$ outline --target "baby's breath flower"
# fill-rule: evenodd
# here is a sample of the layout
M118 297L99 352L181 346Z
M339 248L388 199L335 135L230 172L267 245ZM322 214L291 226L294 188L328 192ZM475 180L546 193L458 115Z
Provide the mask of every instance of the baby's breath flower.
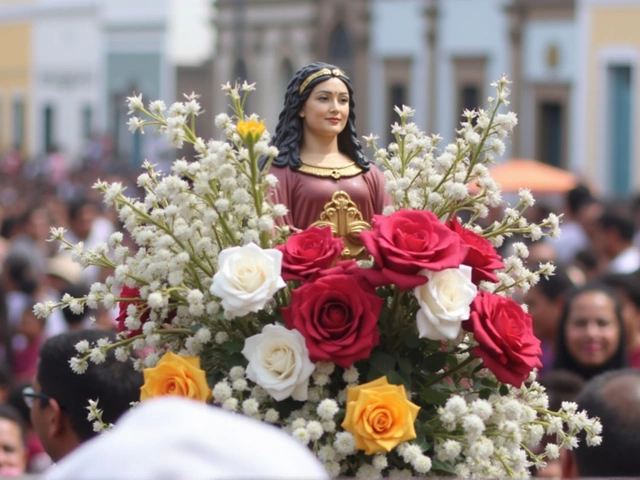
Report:
M355 451L355 439L351 433L347 432L340 432L336 434L333 446L336 450L336 451L342 455L352 455Z
M297 428L293 431L292 436L297 440L304 445L307 445L311 439L309 433L306 428L302 427L298 428Z
M238 401L237 399L232 397L225 400L222 404L222 408L225 410L234 412L237 411L238 405Z
M255 415L258 413L259 407L259 403L255 400L256 399L250 398L243 401L242 405L243 413L247 415Z
M88 364L86 360L82 360L77 358L72 358L69 360L69 364L73 372L77 374L81 374L85 373L88 367Z
M81 354L85 353L89 348L89 342L86 340L80 340L75 346L76 351Z
M265 421L272 424L278 422L279 418L279 412L272 408L268 409L265 413L265 418L264 416Z
M216 383L212 391L214 400L218 403L222 403L231 397L233 393L231 388L229 384L225 381L220 382Z

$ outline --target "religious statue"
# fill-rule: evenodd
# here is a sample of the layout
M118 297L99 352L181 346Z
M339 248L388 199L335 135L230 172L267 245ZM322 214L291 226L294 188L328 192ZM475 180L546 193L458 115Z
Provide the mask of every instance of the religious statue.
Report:
M384 189L385 181L383 173L366 159L356 133L353 89L350 80L342 70L330 64L317 62L301 68L288 84L284 107L280 115L272 142L279 150L279 154L274 160L269 172L278 177L279 183L273 193L274 202L283 204L290 210L283 222L299 231L313 225L331 226L334 235L342 237L345 243L344 257L355 257L363 251L358 232L369 228L374 214L381 214L384 206L392 202Z

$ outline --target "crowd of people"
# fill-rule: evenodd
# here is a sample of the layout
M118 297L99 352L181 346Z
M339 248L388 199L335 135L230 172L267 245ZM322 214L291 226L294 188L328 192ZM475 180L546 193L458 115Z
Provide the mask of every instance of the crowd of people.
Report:
M97 178L121 181L135 193L135 175L112 172L102 162L53 178L44 171L16 168L11 161L0 178L0 476L43 471L96 434L87 418L88 399L100 398L105 423L115 422L138 398L143 376L128 363L120 363L111 356L101 365L91 365L86 375L75 375L67 364L78 341L115 336L117 312L108 310L87 311L79 315L65 308L42 320L32 313L36 302L60 299L63 295L84 296L92 283L109 273L92 268L82 270L57 244L47 241L51 227L65 227L68 241L91 246L107 241L112 232L122 230L115 212L103 210L100 193L90 187ZM639 446L640 410L640 229L636 227L640 201L604 202L583 184L566 193L563 216L561 237L529 244L528 264L532 269L540 262L552 261L557 264L556 275L545 278L520 297L532 316L535 333L543 344L543 367L538 376L549 392L551 408L560 408L563 401L577 401L581 407L602 418L605 429L603 446L565 454L534 474L538 476L569 476L626 475L639 465L630 448ZM629 451L629 464L602 461L614 449ZM529 214L544 216L548 209L541 202Z

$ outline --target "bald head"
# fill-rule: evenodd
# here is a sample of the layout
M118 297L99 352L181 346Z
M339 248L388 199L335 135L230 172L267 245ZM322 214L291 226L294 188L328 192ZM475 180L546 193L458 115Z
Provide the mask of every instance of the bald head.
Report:
M632 369L624 369L604 373L595 377L587 384L577 400L580 409L585 409L591 417L599 417L603 427L602 444L595 447L588 447L583 437L575 452L576 466L581 477L622 477L637 476L640 471L640 403L640 370Z

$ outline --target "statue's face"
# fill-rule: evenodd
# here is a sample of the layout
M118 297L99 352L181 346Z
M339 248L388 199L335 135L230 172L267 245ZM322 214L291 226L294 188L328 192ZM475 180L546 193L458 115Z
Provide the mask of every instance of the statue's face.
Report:
M349 117L349 93L345 84L339 78L333 77L316 85L304 105L299 114L303 119L303 123L305 135L307 134L323 136L336 136L344 130Z

